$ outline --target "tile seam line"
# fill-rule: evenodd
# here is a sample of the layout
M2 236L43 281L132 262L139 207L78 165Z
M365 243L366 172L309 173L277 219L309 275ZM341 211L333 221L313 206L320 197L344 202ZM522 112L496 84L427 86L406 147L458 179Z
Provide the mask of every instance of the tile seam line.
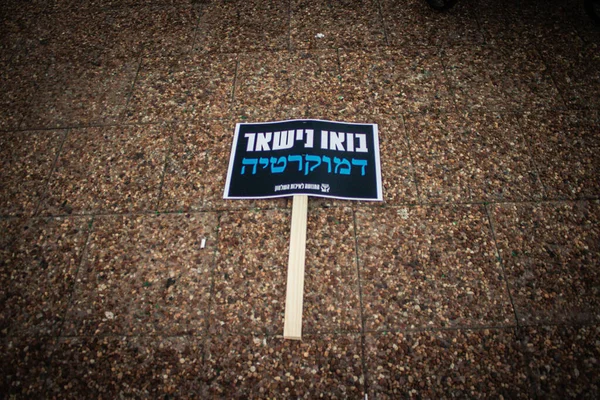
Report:
M99 212L92 210L80 213L62 214L40 214L29 217L34 219L49 218L79 218L89 216L97 216L101 217L112 216L136 216L153 215L157 214L162 215L177 215L211 213L227 213L246 212L253 211L257 212L270 211L290 211L290 206L277 206L260 208L250 207L230 209L223 208L192 210L187 210L183 211L179 210L170 211L166 210L160 211L153 210L141 211L131 211L119 213L117 212ZM440 207L463 206L508 205L531 204L545 204L552 205L595 202L600 201L599 197L589 197L591 198L569 199L549 199L514 201L485 202L457 202L435 203L403 203L383 206L375 204L371 205L370 204L357 206L360 210L377 209L384 209L391 210L406 207ZM13 215L3 214L0 218L9 219L23 218L24 214ZM344 205L337 205L333 206L314 206L308 208L310 209L324 209L340 207L344 207Z
M130 92L127 97L125 104L122 109L120 117L117 118L117 126L126 123L127 111L130 105L131 100L133 97L136 86L142 66L144 59L144 54L146 50L145 46L142 43L142 48L139 56L137 62L138 63L136 73L130 88Z
M66 129L58 149L49 172L45 179L45 183L43 186L42 192L39 201L38 201L32 217L40 217L40 213L47 196L50 191L50 186L52 178L58 166L58 162L66 142L70 133L70 129Z
M380 329L382 330L370 329L366 330L365 335L376 335L412 333L423 333L430 332L434 333L439 332L473 331L482 331L486 330L503 331L516 331L519 327L514 324L509 324L507 325L470 325L450 327L437 327L431 328L423 327L419 327L403 329Z
M171 152L172 152L174 145L175 137L174 139L175 132L172 131L170 135L168 143L166 147L165 155L158 191L154 212L160 214L160 206L163 199L164 182L167 172L167 168L169 164Z
M216 274L221 232L221 223L222 213L217 214L217 223L215 235L215 247L213 251L210 273L209 280L209 299L208 304L204 318L204 329L205 329L202 342L202 354L201 358L203 363L206 361L208 344L210 344L210 338L212 338L210 327L212 309L215 302L214 296L215 288L215 274Z
M87 253L90 240L91 240L92 232L94 228L94 223L95 217L91 216L87 229L87 234L85 243L82 250L77 264L77 268L74 276L73 283L68 296L67 304L63 313L59 329L57 331L57 335L53 336L54 342L51 352L47 359L48 365L51 366L53 361L58 349L60 339L64 330L68 314L72 306L77 287L77 281L81 270L84 266L84 260ZM47 386L46 382L43 386Z
M357 224L356 215L356 211L353 207L351 208L353 220L354 241L355 255L355 260L357 279L357 285L359 297L360 317L361 328L360 331L361 361L363 380L363 390L364 394L368 393L369 383L369 372L367 368L366 349L366 339L365 341L366 333L366 324L363 301L362 284L360 270L360 257L358 243Z
M513 312L517 329L519 329L521 324L518 313L517 308L514 301L510 283L507 276L505 263L503 258L500 253L497 239L493 223L488 205L484 205L484 210L486 215L489 228L492 235L492 240L493 240L496 253L496 257L500 264L507 294L508 294L510 302Z
M388 30L385 21L381 0L377 0L378 10L378 12L381 24L383 31L385 44L386 46L390 46L390 42L388 36Z
M423 205L423 199L420 192L421 192L417 178L416 173L416 169L412 149L412 145L406 126L405 119L404 115L400 114L401 121L402 125L404 140L406 144L408 149L411 169L412 174L412 178L416 193L417 197L417 204Z

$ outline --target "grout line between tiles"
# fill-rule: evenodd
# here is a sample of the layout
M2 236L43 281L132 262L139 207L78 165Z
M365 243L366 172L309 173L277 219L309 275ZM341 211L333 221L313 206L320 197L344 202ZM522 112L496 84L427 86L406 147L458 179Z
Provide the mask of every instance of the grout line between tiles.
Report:
M388 35L388 30L386 25L383 11L381 3L381 0L377 0L378 10L378 12L380 20L383 30L385 44L386 46L390 46Z
M511 287L506 271L506 267L503 259L500 253L493 222L490 214L488 205L484 204L484 208L488 220L488 224L491 232L496 252L496 256L500 264L502 271L502 275L504 280L507 293L509 297L515 320L517 328L520 325L520 321L518 315L517 309L515 305L512 293Z
M162 173L161 175L157 199L156 201L155 212L159 213L160 209L161 202L163 197L163 192L165 176L167 172L167 168L169 164L171 154L173 150L174 144L174 136L176 133L174 129L171 133L169 142L166 150Z
M209 278L210 282L209 296L209 300L205 316L204 326L205 332L203 340L202 355L202 362L206 362L206 353L207 345L211 336L210 330L211 316L213 304L215 303L214 297L215 285L215 276L217 267L216 263L217 263L218 252L220 240L221 226L221 221L222 213L219 213L217 219L217 223L215 235L215 247L213 251L213 258L211 264L212 265Z
M56 154L49 172L45 179L45 183L41 192L40 198L37 204L33 213L33 216L38 216L38 213L41 211L42 205L45 201L45 197L48 195L50 187L51 180L54 173L58 164L58 161L62 152L64 145L67 141L70 130L68 129L65 131L62 139Z
M417 201L419 204L423 204L422 198L420 193L420 189L416 174L416 169L414 161L412 149L412 145L408 133L405 122L405 119L403 115L400 115L401 119L402 127L404 134L404 139L406 142L409 153L410 162L412 171L413 183L414 184L417 196Z
M365 329L366 322L364 312L361 275L360 272L360 259L358 243L356 212L354 208L352 208L354 238L355 254L355 260L357 279L357 283L359 295L360 316L361 324L361 330L360 334L361 344L361 360L363 372L363 387L364 393L368 393L369 381L369 375L367 367L366 356Z
M122 111L122 115L117 120L122 123L124 123L126 119L127 115L127 111L134 93L135 87L137 83L139 75L143 62L145 49L143 45L138 60L138 65L136 73L131 85L131 89L129 95L127 96L127 100L124 106Z

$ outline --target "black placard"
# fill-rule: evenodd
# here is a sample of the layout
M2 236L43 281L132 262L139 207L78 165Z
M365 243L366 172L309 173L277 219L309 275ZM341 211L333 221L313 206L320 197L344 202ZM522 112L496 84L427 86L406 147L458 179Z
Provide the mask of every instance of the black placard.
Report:
M379 152L378 129L376 124L363 124L338 122L319 120L289 120L264 123L238 123L235 130L228 170L224 199L250 199L282 197L297 194L353 200L383 201Z

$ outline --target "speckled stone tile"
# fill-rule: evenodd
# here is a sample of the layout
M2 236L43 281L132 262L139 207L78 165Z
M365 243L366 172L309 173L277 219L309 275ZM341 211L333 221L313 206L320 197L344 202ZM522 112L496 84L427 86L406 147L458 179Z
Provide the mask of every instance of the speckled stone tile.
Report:
M187 6L173 7L126 7L114 9L97 8L85 9L71 7L62 11L44 15L35 25L37 35L32 37L28 42L29 51L40 57L51 57L61 64L73 61L98 63L103 58L116 58L127 59L138 58L143 49L146 54L157 55L177 54L191 51L196 32L200 12L198 8L188 4Z
M453 47L444 49L442 56L451 89L454 95L458 111L477 109L506 110L512 111L531 108L550 109L563 107L562 100L544 63L536 51L529 48L510 44L474 46L468 48L460 47Z
M216 332L229 332L238 333L259 332L276 334L282 332L285 300L290 218L290 211L278 210L259 211L235 212L222 214L219 224L219 235L218 252L214 277L214 293L211 311L210 330Z
M190 334L200 334L204 330L216 238L217 216L211 213L196 214L174 214L135 216L112 216L96 217L85 257L76 285L71 308L66 318L65 331L67 335L116 334L122 335L157 334L169 335Z
M290 27L291 45L292 49L321 48L359 48L385 45L385 37L383 24L380 16L378 2L371 0L354 1L344 0L336 0L325 2L312 2L308 0L292 0L291 5L291 18Z
M202 388L199 384L198 375L202 370L202 339L191 336L179 337L81 337L61 338L58 342L49 370L49 381L48 394L49 398L73 399L90 398L158 398L162 399L179 398L193 398Z
M469 326L496 326L515 325L514 316L503 277L500 263L497 258L492 235L484 208L479 206L409 207L393 209L359 209L356 214L362 297L367 330L390 330Z
M45 379L48 373L48 361L54 347L55 340L50 338L14 337L0 339L0 392L4 398L8 399L17 398L46 398L46 386Z
M565 102L571 109L600 109L600 47L598 42L585 43L578 37L567 37L556 41L547 43L540 47L540 51Z
M215 274L215 288L211 331L237 333L242 332L282 334L283 328L291 216L288 211L275 210L228 213L222 215L220 222L219 251ZM310 210L308 217L307 254L305 273L303 327L305 332L360 331L360 315L357 272L355 260L352 211L348 208L333 208L326 210Z
M204 9L200 19L195 47L196 51L203 52L239 53L264 50L278 50L287 49L289 45L289 3L275 0L260 1L256 0L232 0L224 2L211 1Z
M536 5L537 1L507 0L500 2L493 0L479 0L476 9L476 17L479 24L484 35L486 42L491 43L502 42L526 44L534 45L536 35L535 24L531 22L537 14Z
M409 148L405 131L404 122L401 117L394 115L373 115L365 120L370 123L376 123L378 127L384 202L362 202L359 204L368 205L388 205L413 204L418 202L418 197Z
M512 330L477 330L401 333L366 334L366 363L369 376L369 398L384 399L411 398L530 398L535 396L528 380L526 363L521 344Z
M258 118L271 116L276 120L281 120L285 116L295 119L303 118L307 107L332 108L341 109L341 94L338 58L335 50L324 51L292 52L252 53L240 56L240 62L237 72L234 106L234 115L243 118ZM265 64L266 57L271 61Z
M35 219L31 220L9 219L0 221L0 295L0 336L21 334L34 335L56 335L61 327L79 265L81 254L86 243L89 218Z
M455 114L432 114L410 115L406 116L405 125L410 146L418 190L423 201L435 203L442 202L466 202L471 201L470 181L470 167L474 165L473 158L468 147L468 138L462 133L468 129L460 116Z
M0 189L0 215L33 215L45 189L49 175L60 145L65 134L62 130L61 131L28 132L8 133L0 135Z
M230 143L236 125L230 120L216 120L174 124L173 129L173 141L170 147L161 193L161 198L159 207L160 211L179 211L198 210L202 209L203 195L205 185L214 178L207 174L209 168L206 154L216 148L221 148Z
M27 64L15 63L0 61L0 131L13 130L19 127L24 116L28 111L30 104L37 89L37 84L46 70L48 66L44 64Z
M356 261L353 213L350 207L337 207L326 209L310 210L308 215L303 310L303 333L310 333L340 331L361 332L361 322L358 275Z
M496 235L500 256L503 261L517 316L523 324L574 322L600 320L599 306L600 302L599 290L600 276L596 268L600 260L600 206L593 203L578 202L572 203L513 204L497 205L491 208L490 212Z
M97 9L115 9L131 7L140 7L152 5L164 5L185 6L190 4L199 4L207 2L211 0L52 0L50 6L53 11L62 11L72 9L92 10Z
M172 132L169 125L142 125L78 129L69 131L48 186L44 201L40 210L44 214L64 214L94 212L117 212L150 211L156 209L162 177L164 172L165 159Z
M342 335L305 335L302 341L285 340L279 337L224 335L210 338L207 343L205 383L208 387L203 396L209 398L316 398L322 396L333 399L364 399L364 380L361 359L360 336L344 334Z
M381 10L385 22L387 35L390 45L396 46L435 45L466 44L483 43L483 35L479 28L476 18L476 0L467 0L459 2L449 11L442 13L433 11L426 2L415 0L404 1L390 0L383 0L381 4Z
M460 115L452 114L437 114L411 115L406 117L406 125L419 189L423 202L468 201L497 201L539 199L543 196L543 189L533 164L528 145L528 137L521 131L515 118L508 114L486 113L480 110Z
M600 328L596 325L577 327L566 326L538 327L525 329L523 334L526 347L526 353L532 373L539 398L566 399L566 398L593 399L600 397L600 368L599 364L600 354Z
M368 109L379 113L394 114L405 112L420 112L430 110L453 110L452 98L447 87L440 56L435 48L403 48L395 50L389 50L341 51L340 58L342 74L343 101L346 106L353 106L357 109Z
M138 75L134 89L125 114L125 121L132 122L157 122L167 120L185 120L201 118L221 118L227 116L230 110L233 85L236 67L236 55L192 55L187 56L156 58L144 58Z
M39 88L31 102L31 109L25 114L21 128L53 128L108 123L115 123L124 108L134 80L138 66L137 62L124 62L116 59L106 60L99 64L85 63L77 64L73 63L57 64L52 64L40 80Z
M554 199L596 197L600 194L600 182L597 177L600 169L600 138L597 134L600 130L600 118L598 112L569 112L563 113L541 112L532 112L523 114L520 120L523 131L529 137L532 157L546 191L548 197Z

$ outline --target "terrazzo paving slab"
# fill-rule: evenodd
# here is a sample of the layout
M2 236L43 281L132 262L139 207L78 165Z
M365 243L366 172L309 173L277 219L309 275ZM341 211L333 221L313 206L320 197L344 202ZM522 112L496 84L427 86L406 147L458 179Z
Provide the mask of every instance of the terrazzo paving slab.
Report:
M277 334L282 332L285 300L289 236L290 212L282 210L267 210L226 213L222 214L219 224L219 236L218 251L214 276L214 291L210 325L211 331L219 333L266 333Z
M30 104L37 89L38 83L47 69L49 65L41 64L23 64L16 62L6 62L2 61L0 64L0 131L14 130L19 127L24 116L28 111Z
M313 2L306 0L291 0L291 15L290 28L291 48L295 49L340 48L359 48L385 45L385 38L384 27L380 16L378 2L371 0L352 1L348 0L334 0L326 2Z
M509 114L489 113L481 111L460 114L437 114L411 115L406 117L406 124L419 191L423 201L427 202L507 201L541 199L544 193L538 176L535 172L528 144L528 137L522 132L516 119Z
M308 214L304 293L303 322L303 333L332 332L360 332L362 327L361 320L358 275L354 235L354 219L352 209L348 207L336 207L328 209L311 210Z
M46 393L45 389L46 387L45 379L48 372L48 361L54 348L55 339L48 338L18 337L0 338L0 393L7 398L18 398L29 397L38 398L45 397Z
M231 0L233 1L221 2L212 1L206 5L200 18L198 34L195 44L195 49L199 52L217 52L226 53L249 52L263 50L280 50L289 48L289 3L275 0L260 1L254 0Z
M424 328L491 326L514 325L515 321L501 266L497 258L492 235L485 210L479 206L430 206L389 209L359 209L356 214L362 297L367 331Z
M216 398L315 398L322 396L333 399L364 399L363 372L361 360L360 337L356 335L343 334L341 335L306 335L302 341L285 340L279 337L271 337L247 335L227 335L211 337L207 343L206 366L207 370L205 380L208 387L204 396Z
M585 43L577 36L572 35L571 37L563 37L554 41L545 43L540 49L541 54L551 73L554 81L567 105L572 109L591 109L596 110L600 109L600 55L599 41Z
M57 219L8 219L0 221L0 292L0 336L25 334L30 336L57 335L62 325L86 240L90 218Z
M55 11L62 11L72 9L92 10L95 9L115 9L133 7L141 7L155 5L166 5L185 6L191 4L196 4L205 3L211 0L52 0L50 8Z
M201 334L205 327L205 317L208 307L211 274L216 241L217 215L209 213L196 214L176 214L133 216L114 216L96 217L86 254L77 280L71 308L66 318L65 331L67 335L93 335L104 334L135 335L146 334L161 335Z
M357 203L364 205L391 205L414 204L419 201L412 161L412 156L407 138L403 119L399 116L393 115L384 115L380 114L365 118L366 122L378 124L379 142L382 176L383 192L384 202L363 202Z
M117 59L104 60L99 64L79 63L52 64L40 78L39 87L31 101L31 105L21 124L21 128L52 128L78 126L84 126L116 122L125 107L135 77L138 64L137 62L124 62Z
M598 340L600 331L597 325L577 327L566 326L538 327L525 329L523 334L529 366L534 379L534 384L539 398L551 398L555 399L564 398L594 399L600 395L599 372L600 344Z
M429 110L453 110L452 98L447 88L443 67L439 53L435 48L404 48L395 50L375 50L341 51L340 58L342 76L343 100L346 106L352 105L359 110L365 109L388 114L411 112L421 112Z
M459 2L449 11L442 13L432 10L425 1L413 0L405 1L391 0L383 0L380 4L389 44L393 46L401 46L405 47L430 45L435 46L459 44L474 44L483 42L483 35L479 28L476 17L476 1L470 0L464 0Z
M251 53L240 56L240 62L237 71L234 106L234 115L244 122L248 119L279 120L284 119L286 115L291 119L303 119L307 107L330 108L341 109L341 94L338 56L335 50L328 51L292 52ZM265 59L271 60L265 64Z
M160 58L144 58L138 74L133 92L125 113L125 122L158 122L166 120L185 120L201 118L222 118L228 115L230 110L233 84L235 74L237 57L233 55L192 55L190 56L176 56Z
M562 100L540 56L532 49L511 44L473 46L467 51L462 47L451 47L443 50L442 56L451 89L454 95L458 110L465 109L469 110L476 109L515 111L532 108L552 109L563 107Z
M523 131L529 137L532 157L547 195L550 199L569 199L591 197L597 197L600 193L600 183L598 179L598 172L600 168L600 138L597 134L600 130L600 118L598 112L574 112L554 113L533 112L523 114L520 120Z
M470 182L470 169L474 164L473 157L467 148L468 140L464 133L466 130L460 117L454 114L428 114L421 116L407 116L405 122L406 129L411 148L416 181L420 196L426 202L443 202L447 201L460 202L466 202L471 200Z
M46 187L48 178L59 149L65 135L65 131L39 131L35 132L21 132L0 134L0 215L33 215Z
M194 398L200 389L197 377L202 368L202 339L193 336L175 337L112 337L72 337L59 339L49 368L47 398L75 399L88 398L118 398L122 397L167 399L174 398Z
M44 214L69 214L73 213L150 211L156 209L164 168L167 150L172 134L171 126L166 125L129 126L75 129L70 131L63 146L54 171L51 176L44 202L40 210Z
M367 334L365 349L367 370L369 374L369 398L383 399L414 398L530 398L535 396L527 375L527 368L522 346L512 330L478 330L399 333L387 333Z
M536 32L535 25L532 21L538 13L536 9L537 1L509 0L501 2L493 0L479 0L476 9L476 17L487 43L507 42L521 44L525 43L533 45L535 42Z
M213 120L187 123L181 123L173 125L173 141L170 148L161 191L161 199L159 209L163 211L179 211L198 210L202 209L204 189L208 182L215 180L215 177L208 174L209 167L207 159L207 154L216 148L224 147L232 141L235 123L229 120Z
M219 247L215 275L214 303L212 308L211 331L221 333L258 333L281 334L283 330L289 244L290 213L282 210L265 210L222 214L220 222ZM311 210L308 217L307 254L305 274L303 327L305 332L359 331L361 327L357 271L355 261L352 211L348 208L333 208L326 210Z
M491 208L490 212L493 222L500 255L504 265L517 316L522 324L557 323L597 321L600 317L598 312L600 276L596 268L600 259L600 209L597 203L578 202L572 203L512 204L498 205Z
M128 7L113 9L98 8L82 9L74 7L42 16L34 25L36 33L28 42L30 51L41 58L51 57L59 63L67 63L73 61L99 63L103 59L119 58L124 59L137 59L143 51L154 56L183 53L191 51L194 40L200 12L198 8L188 4L184 7Z

